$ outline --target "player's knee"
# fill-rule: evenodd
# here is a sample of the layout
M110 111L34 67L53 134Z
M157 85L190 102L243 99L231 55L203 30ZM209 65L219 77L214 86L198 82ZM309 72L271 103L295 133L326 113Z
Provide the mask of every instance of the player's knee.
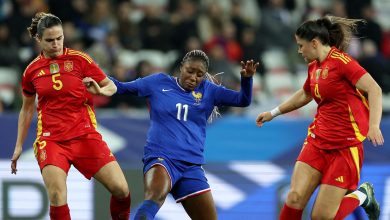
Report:
M58 205L66 204L66 191L59 188L50 188L52 189L48 189L48 195L51 205L57 206Z
M129 190L128 186L126 182L122 183L122 182L114 185L111 190L111 193L114 197L119 198L124 198L128 196L129 194Z
M155 201L160 204L163 204L165 200L167 195L166 193L154 190L154 191L152 190L150 191L145 192L145 199L147 200L151 200Z
M290 191L288 194L286 203L287 203L288 206L294 208L299 208L299 209L303 207L304 206L303 202L303 196L299 193L296 191Z

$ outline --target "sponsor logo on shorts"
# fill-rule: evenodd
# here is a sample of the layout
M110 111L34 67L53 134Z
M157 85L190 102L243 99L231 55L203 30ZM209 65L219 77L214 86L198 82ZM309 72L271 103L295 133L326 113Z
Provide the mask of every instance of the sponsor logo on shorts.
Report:
M343 176L338 176L340 177L335 178L335 181L342 183L344 182L344 180Z
M159 161L163 161L164 159L160 157L158 157L157 160Z
M42 150L40 153L39 158L40 162L44 162L42 161L46 160L47 157L46 150Z

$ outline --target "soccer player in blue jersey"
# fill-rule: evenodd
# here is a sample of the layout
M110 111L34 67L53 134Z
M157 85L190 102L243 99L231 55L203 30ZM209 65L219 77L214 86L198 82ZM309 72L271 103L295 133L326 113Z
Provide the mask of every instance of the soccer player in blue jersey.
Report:
M173 77L163 73L155 74L129 82L122 82L112 79L117 87L117 92L121 94L126 93L146 97L150 105L150 114L151 124L147 137L143 160L144 164L144 193L145 199L135 215L135 219L153 219L165 200L167 195L171 193L177 202L181 202L187 213L193 219L218 219L210 188L201 165L204 164L204 146L206 135L206 124L215 111L217 106L230 106L245 107L250 104L252 92L252 77L259 64L253 61L241 62L241 90L237 92L215 84L212 79L207 80L209 63L207 55L202 50L193 50L186 54L181 62L179 78ZM91 80L96 86L99 91L98 86Z

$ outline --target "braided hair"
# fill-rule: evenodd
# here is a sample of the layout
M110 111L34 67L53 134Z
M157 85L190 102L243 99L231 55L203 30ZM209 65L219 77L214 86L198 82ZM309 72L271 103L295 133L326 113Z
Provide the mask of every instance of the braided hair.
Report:
M321 43L326 45L333 46L343 51L345 51L348 47L353 34L356 30L358 23L361 22L363 23L366 22L362 19L350 19L333 16L326 16L319 19L306 21L297 29L295 35L305 40L310 41L317 37L321 42Z
M49 13L39 12L35 14L36 15L32 18L32 22L31 25L26 29L29 31L31 39L32 38L41 38L43 34L43 32L46 28L50 28L54 26L61 25L62 25L62 23L60 19L56 16Z
M209 64L209 59L205 52L204 52L201 50L193 50L188 52L187 52L185 56L183 58L181 62L181 64L185 64L184 63L189 61L198 60L204 63L204 65L206 68L205 78L211 82L215 84L217 84L218 80L212 75L208 72ZM220 115L219 110L217 106L214 106L214 108L209 118L208 119L208 123L211 123L215 118L220 117ZM217 75L221 74L219 73L220 74L215 74Z

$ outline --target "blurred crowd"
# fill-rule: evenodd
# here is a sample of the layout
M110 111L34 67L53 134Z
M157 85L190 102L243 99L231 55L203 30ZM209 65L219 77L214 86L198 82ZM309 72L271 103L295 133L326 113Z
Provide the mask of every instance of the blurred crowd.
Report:
M122 81L128 81L157 72L165 72L173 75L177 74L181 59L188 50L202 49L210 56L210 74L224 73L217 76L219 81L228 88L238 89L240 85L239 61L252 59L262 62L254 81L254 93L252 106L246 109L221 109L239 114L253 114L272 108L302 86L307 74L307 66L298 54L294 38L294 33L299 24L308 19L314 19L329 14L342 17L366 19L366 24L358 27L358 33L352 40L348 53L360 61L361 65L378 81L385 95L384 104L385 113L390 111L390 24L390 1L376 0L188 0L1 0L0 7L0 111L17 111L20 107L20 78L25 67L40 52L35 42L31 40L26 29L31 23L31 18L39 11L49 12L58 16L63 22L65 39L64 46L87 52L106 73ZM147 108L145 100L135 97L116 95L112 97L95 97L96 108L120 108L128 111ZM293 116L303 116L312 115L316 107L314 103L289 115Z

